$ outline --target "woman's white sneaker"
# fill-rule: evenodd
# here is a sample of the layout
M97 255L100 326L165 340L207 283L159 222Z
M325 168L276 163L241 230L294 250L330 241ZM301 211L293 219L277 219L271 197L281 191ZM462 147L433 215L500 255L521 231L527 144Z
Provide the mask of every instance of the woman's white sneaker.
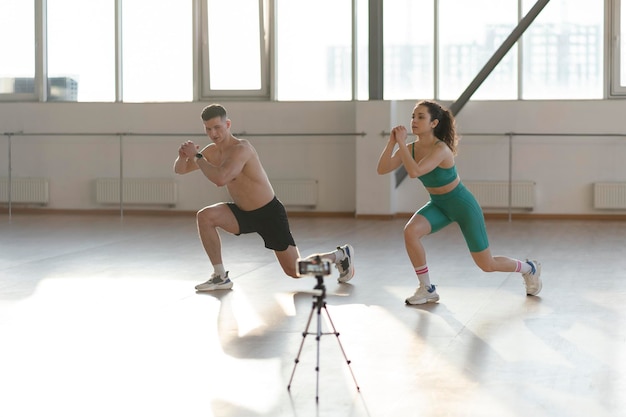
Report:
M539 262L526 260L526 261L531 267L531 271L525 274L522 274L525 284L527 295L536 296L541 291L542 287L542 282L540 278L541 272L541 265Z
M440 298L436 291L435 285L431 285L430 287L419 286L413 295L405 300L406 304L417 305L429 303L433 303L438 302Z

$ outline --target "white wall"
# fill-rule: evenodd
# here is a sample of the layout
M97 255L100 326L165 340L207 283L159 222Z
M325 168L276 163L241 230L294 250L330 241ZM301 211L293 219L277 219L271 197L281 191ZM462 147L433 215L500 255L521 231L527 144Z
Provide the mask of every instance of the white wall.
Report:
M173 210L190 211L227 198L225 191L214 187L197 172L186 176L176 176L172 169L178 146L187 137L141 136L123 136L120 153L120 138L115 133L192 133L199 144L207 144L199 115L204 103L140 104L100 103L0 103L0 177L8 177L8 139L7 132L44 133L114 133L108 136L12 136L12 177L46 177L50 179L50 209L101 209L94 200L93 180L100 177L117 177L122 156L124 177L158 177L175 178L179 185L179 202ZM320 180L318 212L345 212L367 215L411 213L428 199L419 181L407 179L396 189L392 175L378 176L375 171L377 159L386 141L380 133L399 123L408 124L414 101L378 102L301 102L293 103L245 102L224 102L233 121L232 132L263 133L365 133L357 136L306 136L248 137L255 145L271 178L314 178ZM559 101L469 102L460 113L457 122L459 133L497 133L503 136L467 136L462 139L457 160L460 176L465 180L506 180L508 176L508 132L530 133L622 133L625 129L626 100L606 101ZM536 181L537 187L537 205L534 212L540 214L605 214L592 208L592 183L596 181L626 181L626 137L530 137L522 136L513 138L513 179Z
M214 187L198 172L178 177L172 169L180 143L190 138L202 145L208 143L200 117L201 109L208 103L155 104L0 103L0 133L11 132L39 133L46 132L81 133L196 133L198 137L123 136L120 154L120 136L13 136L11 140L12 177L50 177L50 201L48 209L100 209L94 198L94 179L102 177L119 177L121 155L124 177L175 178L179 186L179 202L174 210L194 210L227 198L226 189ZM265 165L271 179L302 178L318 178L320 185L318 211L355 212L355 136L269 137L254 137L250 136ZM354 133L354 105L350 103L236 103L224 103L233 122L232 131L254 133ZM3 134L0 138L0 177L8 176L8 137Z

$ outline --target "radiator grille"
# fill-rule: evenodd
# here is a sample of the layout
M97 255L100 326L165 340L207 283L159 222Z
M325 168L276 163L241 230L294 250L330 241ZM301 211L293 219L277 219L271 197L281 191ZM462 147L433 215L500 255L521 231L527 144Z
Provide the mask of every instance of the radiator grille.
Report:
M45 178L11 178L11 203L34 204L46 205L49 201L49 181ZM9 202L9 178L0 178L0 202L5 203Z
M177 202L177 183L172 179L154 179L128 178L123 180L123 204L151 205L161 205L174 206ZM117 178L102 178L96 180L96 201L100 204L120 204L120 180Z
M474 195L482 208L509 208L509 182L505 181L464 181L465 185ZM511 208L529 209L533 209L535 205L535 183L530 181L514 181L512 184Z
M626 209L626 183L614 182L594 183L594 208L599 209Z
M317 180L312 180L307 179L303 180L271 180L271 183L277 196L285 206L299 206L314 207L317 205L318 189L318 184Z

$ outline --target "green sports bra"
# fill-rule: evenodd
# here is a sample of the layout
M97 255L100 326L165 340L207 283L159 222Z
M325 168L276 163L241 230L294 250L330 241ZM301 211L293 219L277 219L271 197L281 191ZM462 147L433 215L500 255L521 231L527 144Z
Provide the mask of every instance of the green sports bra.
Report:
M452 182L457 178L458 174L457 175L456 165L449 168L435 167L435 169L423 175L418 177L425 187L431 188L444 186ZM415 160L414 148L415 146L415 142L413 142L412 147L412 156Z

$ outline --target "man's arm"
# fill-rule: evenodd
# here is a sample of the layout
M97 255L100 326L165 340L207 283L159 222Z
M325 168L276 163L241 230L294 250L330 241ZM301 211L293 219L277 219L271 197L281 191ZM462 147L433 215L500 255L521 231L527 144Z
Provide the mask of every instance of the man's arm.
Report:
M242 141L238 144L231 147L218 165L212 162L214 160L209 148L214 145L209 145L202 150L203 158L196 158L197 148L193 142L189 141L182 145L179 151L179 157L177 161L180 171L176 171L176 164L175 167L175 172L182 173L186 173L199 168L206 177L217 186L222 186L226 185L236 178L243 170L247 162L254 152L250 144ZM186 159L187 162L182 162Z
M235 179L243 170L247 161L250 157L251 151L248 146L241 144L232 148L229 153L220 165L214 165L205 158L201 158L195 161L196 164L206 177L217 186L222 186L226 185Z
M182 144L178 151L178 156L175 161L174 168L174 172L177 174L185 174L196 170L199 168L196 162L195 154L190 157L187 156L185 152L185 144Z

